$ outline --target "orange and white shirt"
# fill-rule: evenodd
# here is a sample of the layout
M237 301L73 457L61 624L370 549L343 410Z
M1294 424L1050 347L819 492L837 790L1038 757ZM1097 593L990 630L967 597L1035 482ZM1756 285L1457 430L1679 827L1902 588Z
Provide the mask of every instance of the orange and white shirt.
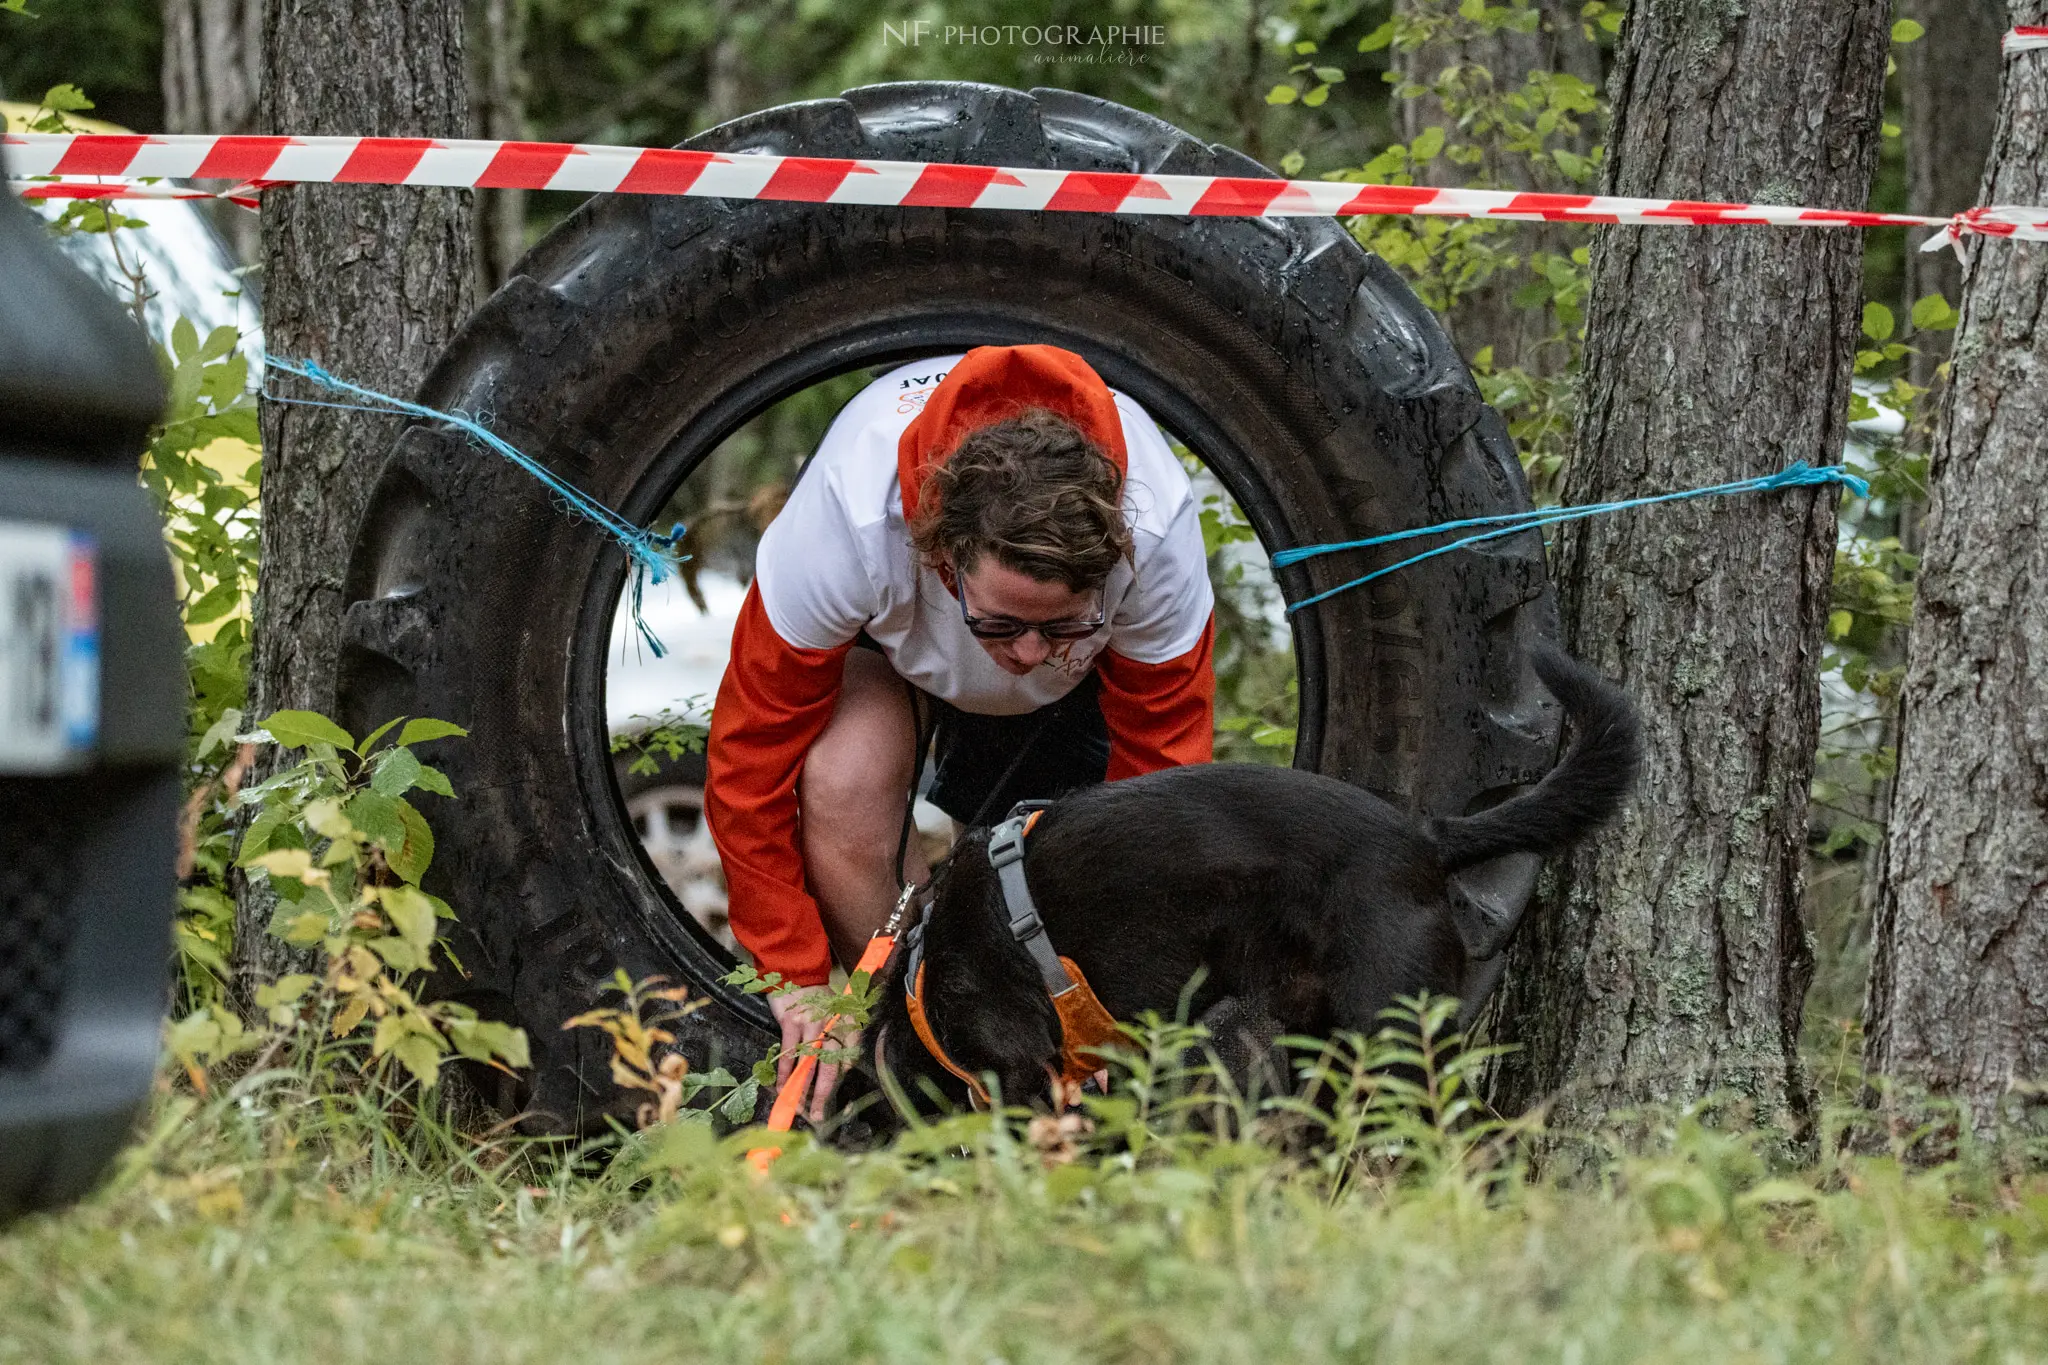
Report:
M762 968L806 985L826 980L830 952L798 851L796 786L805 754L831 717L848 648L864 630L902 678L967 712L995 715L1023 714L1056 701L1095 671L1111 744L1110 779L1211 758L1213 735L1213 604L1196 503L1189 479L1159 428L1133 399L1109 390L1079 356L1050 346L990 347L901 366L870 384L839 413L761 545L712 717L705 812L726 870L734 932ZM1104 583L1105 630L1067 646L1023 678L1004 672L965 628L958 600L911 547L907 526L930 470L949 456L967 432L1036 405L1074 420L1124 470L1123 507L1134 549Z

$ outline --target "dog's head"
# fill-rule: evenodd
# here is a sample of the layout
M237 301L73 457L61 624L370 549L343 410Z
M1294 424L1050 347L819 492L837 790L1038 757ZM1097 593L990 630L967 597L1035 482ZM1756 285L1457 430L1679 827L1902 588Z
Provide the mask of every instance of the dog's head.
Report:
M921 1003L934 1036L951 1061L977 1078L992 1073L1002 1103L1029 1103L1047 1096L1060 1067L1062 1036L1058 1018L1028 951L1011 936L1001 885L987 858L988 830L969 831L934 875L925 919ZM908 955L902 940L880 980L881 1002L862 1041L863 1062L838 1088L833 1101L834 1111L859 1110L859 1122L879 1134L895 1125L894 1103L908 1103L924 1115L969 1106L970 1090L927 1049L914 1031L906 1004Z

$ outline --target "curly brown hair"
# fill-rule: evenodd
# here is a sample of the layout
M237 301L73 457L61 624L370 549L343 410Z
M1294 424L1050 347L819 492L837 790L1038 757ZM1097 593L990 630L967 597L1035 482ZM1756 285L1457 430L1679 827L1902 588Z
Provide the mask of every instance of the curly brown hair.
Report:
M1121 508L1122 473L1102 448L1070 420L1043 408L1029 408L1013 417L974 430L926 477L909 530L914 548L931 565L949 558L960 572L970 572L983 555L1042 582L1059 581L1078 593L1103 583L1119 560L1131 557L1131 536Z

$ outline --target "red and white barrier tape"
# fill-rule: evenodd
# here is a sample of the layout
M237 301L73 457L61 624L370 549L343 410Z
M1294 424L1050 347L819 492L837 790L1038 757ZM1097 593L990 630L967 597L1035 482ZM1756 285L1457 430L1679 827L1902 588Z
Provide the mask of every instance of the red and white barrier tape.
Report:
M141 199L166 200L207 200L224 199L250 209L261 207L255 187L219 192L152 181L86 177L52 180L12 180L10 186L20 198L31 201Z
M2028 51L2048 49L2048 26L2019 26L2008 32L2003 41L2004 52L2008 57Z
M438 139L173 135L7 134L8 159L14 175L233 180L237 202L269 185L304 182L662 194L821 203L1206 216L1312 216L1411 215L1603 224L1941 228L1928 250L1973 234L2048 241L2048 207L1981 208L1948 218L1769 205L1415 187L1237 177L1166 175L744 154L592 145ZM51 195L88 197L59 181L43 183ZM126 185L102 183L94 198L122 198Z

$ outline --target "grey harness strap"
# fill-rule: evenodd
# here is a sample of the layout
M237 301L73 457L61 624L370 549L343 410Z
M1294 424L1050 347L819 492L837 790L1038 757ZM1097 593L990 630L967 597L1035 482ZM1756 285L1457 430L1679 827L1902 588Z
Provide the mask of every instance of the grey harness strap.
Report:
M1012 936L1031 953L1050 995L1057 997L1073 989L1076 984L1052 947L1028 887L1023 864L1026 829L1030 815L1051 803L1027 800L1013 807L1008 817L991 831L987 855L1003 890Z

